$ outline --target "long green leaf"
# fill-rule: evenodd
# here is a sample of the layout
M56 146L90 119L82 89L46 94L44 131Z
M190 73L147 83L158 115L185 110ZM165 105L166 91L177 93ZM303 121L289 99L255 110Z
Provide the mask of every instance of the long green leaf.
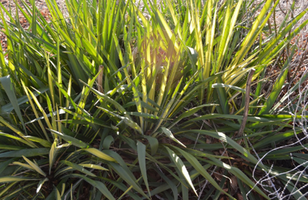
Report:
M46 177L46 173L35 163L30 160L24 156L22 156L27 163L36 171L45 177Z
M58 149L57 148L58 142L58 138L55 138L53 144L51 146L49 154L49 174L51 174L51 170L55 161L57 154Z
M205 178L209 181L210 185L211 184L220 191L226 194L231 198L234 199L231 195L226 193L216 182L212 177L203 167L197 159L192 155L177 147L173 146L174 150L175 149L182 154L189 163Z
M15 92L12 82L9 75L5 77L1 77L0 79L0 83L1 83L3 88L7 95L15 111L21 123L22 124L25 131L26 132L27 132L26 129L23 119L21 115L20 109L18 105L18 103Z
M259 166L262 168L266 169L266 167L262 164L260 164L256 158L251 154L250 153L248 150L241 146L236 142L229 137L223 133L222 132L218 132L203 130L189 130L188 132L194 133L198 133L210 136L220 140L230 145L235 149L237 150L243 155L251 162L255 164L259 163Z
M137 183L137 182L133 176L131 172L132 171L128 171L119 165L115 163L110 163L111 166L121 178L125 181L130 185L138 192L145 197L149 199L148 197L143 191Z
M176 139L172 133L168 128L162 127L161 126L162 131L164 134L175 142L179 144L185 148L187 147L183 144L183 143Z
M269 114L268 112L272 107L276 101L278 96L279 95L289 72L289 67L288 67L291 60L292 59L288 59L288 60L285 64L283 68L283 70L279 77L277 79L270 94L270 95L264 105L261 109L258 114L260 115L265 114ZM290 57L291 58L294 53L294 50Z
M88 170L87 170L82 166L78 164L70 162L66 160L63 160L60 162L74 169L75 170L77 170L85 174L86 175L93 177L96 177L96 175L91 172Z
M89 178L83 175L79 174L73 174L69 176L81 178L86 181L94 187L98 189L104 196L111 200L115 200L115 199L108 189L105 185L105 184L99 181L96 181Z
M33 157L37 156L48 155L49 151L49 148L37 148L33 149L26 149L15 151L9 151L2 153L0 153L0 158L5 158L22 157L22 156L29 157Z
M23 126L25 132L27 133L23 119L21 113L18 103L18 101L16 97L15 90L11 81L10 76L5 76L7 77L0 77L0 82L2 85L16 113L20 121Z
M150 191L147 175L146 159L145 154L146 156L146 146L142 143L139 141L137 141L137 146L138 158L140 170L145 184L147 188L149 195L150 196L151 196Z
M89 153L93 154L94 156L98 156L97 157L102 159L105 160L113 162L116 162L116 160L110 156L97 149L93 148L85 148L87 149L83 149L83 150L88 152Z
M2 175L1 176L2 173L9 165L11 163L16 159L13 158L9 158L11 159L8 159L4 161L3 160L0 164L0 178Z
M109 170L99 165L91 164L81 164L83 163L79 164L80 166L88 168L100 170L107 171Z
M180 157L173 151L170 148L166 147L165 147L171 159L178 169L182 174L190 186L193 190L196 196L198 196L198 195L193 184L187 169Z
M255 186L255 182L254 182L244 173L239 169L233 166L231 166L217 159L215 159L214 163L217 164L219 166L224 168L233 174L238 178L241 180L251 188L255 188L253 189L260 194L266 199L270 199L259 187Z
M8 176L4 177L0 177L0 183L16 182L25 181L34 181L39 180L39 179L24 177L11 176Z
M53 133L57 135L61 138L65 140L69 143L71 143L72 145L82 148L86 148L90 146L86 143L82 141L70 136L63 133L61 133L55 130L49 130Z

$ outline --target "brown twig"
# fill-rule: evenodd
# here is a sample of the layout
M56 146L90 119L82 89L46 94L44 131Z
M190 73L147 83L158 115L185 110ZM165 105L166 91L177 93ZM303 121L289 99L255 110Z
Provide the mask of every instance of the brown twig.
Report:
M243 117L242 123L240 129L238 133L238 136L242 136L243 135L247 120L249 107L250 93L250 88L253 75L255 71L255 69L251 69L249 73L246 85L245 103L245 105Z
M100 73L97 78L98 91L102 93L103 93L103 68L105 68L101 65L100 64L99 69Z
M277 29L276 16L276 11L274 8L273 15L274 28L275 32L275 37L277 37L278 33L277 34ZM276 3L276 0L274 0L274 3Z
M284 9L282 9L279 1L278 5L281 12L286 16L287 14L288 13L282 10Z

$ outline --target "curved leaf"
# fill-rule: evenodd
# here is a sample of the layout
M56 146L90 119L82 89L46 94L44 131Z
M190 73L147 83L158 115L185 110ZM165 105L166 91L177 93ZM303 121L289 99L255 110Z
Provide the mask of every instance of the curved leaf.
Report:
M178 155L176 155L176 153L167 147L165 147L171 159L174 163L178 169L182 174L185 178L187 182L188 182L190 186L193 190L196 196L198 196L198 195L193 184L187 169L186 167Z
M102 159L105 160L113 162L116 162L116 160L110 156L97 149L93 148L86 148L88 149L83 149L83 150L88 152L94 155L94 156L98 156L97 157Z

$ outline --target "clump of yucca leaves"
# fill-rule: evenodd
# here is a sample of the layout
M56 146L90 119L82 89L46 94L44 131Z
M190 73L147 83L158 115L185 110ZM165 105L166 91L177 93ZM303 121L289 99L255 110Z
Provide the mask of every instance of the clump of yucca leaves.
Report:
M51 16L51 24L47 22L34 6L30 7L22 0L25 10L19 9L30 24L29 30L23 29L18 19L1 6L2 28L8 39L7 51L0 54L0 106L0 199L149 199L153 198L176 199L215 199L224 195L234 199L242 198L253 199L268 198L268 192L274 192L273 188L254 187L255 183L251 173L255 164L261 177L266 173L277 174L288 171L292 166L275 166L276 161L292 159L285 153L296 152L304 148L300 145L269 155L259 164L258 159L271 147L302 132L288 124L294 119L279 107L283 102L275 101L285 84L290 59L285 62L279 75L268 94L262 94L262 88L267 84L266 70L275 60L277 55L308 22L293 30L294 25L305 13L281 25L279 34L269 34L263 30L279 1L267 0L257 18L248 15L258 10L250 1L236 1L228 0L221 2L214 0L161 1L160 8L146 0L142 9L138 7L131 1L108 1L66 0L69 16L65 19L53 0L46 0ZM287 189L296 200L303 194L298 184L308 182L304 175L283 174L276 183L278 188L287 184ZM281 99L286 99L298 90L300 81ZM3 20L3 11L10 16L10 22ZM257 39L263 34L267 34L268 40ZM145 12L150 18L144 17Z

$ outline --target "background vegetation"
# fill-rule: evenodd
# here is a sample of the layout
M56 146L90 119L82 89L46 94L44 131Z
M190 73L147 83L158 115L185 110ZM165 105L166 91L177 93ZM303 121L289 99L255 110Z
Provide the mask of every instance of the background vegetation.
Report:
M256 5L251 1L217 0L163 1L159 3L143 0L143 8L130 1L108 1L66 0L69 16L65 19L54 0L46 0L50 13L51 24L47 21L34 5L29 7L23 0L19 10L30 24L28 31L21 26L18 17L3 7L0 11L2 18L1 28L8 38L7 51L0 53L0 195L1 199L181 199L216 199L224 196L233 199L266 199L285 196L295 199L305 198L307 179L306 172L297 173L292 162L307 163L307 156L300 152L305 152L306 144L298 143L274 152L270 150L303 134L303 130L292 125L306 118L300 114L306 110L306 106L300 106L293 115L289 114L289 106L305 100L306 95L296 95L307 74L295 83L288 91L281 95L281 90L288 85L289 64L297 48L289 43L308 22L295 26L307 10L289 21L287 17L279 27L270 27L268 21L279 1L268 0L263 4ZM279 69L272 84L269 84L268 70L274 67ZM261 177L270 177L262 184L256 184ZM290 53L287 58L279 56L286 50ZM4 12L10 16L9 22L4 19Z

